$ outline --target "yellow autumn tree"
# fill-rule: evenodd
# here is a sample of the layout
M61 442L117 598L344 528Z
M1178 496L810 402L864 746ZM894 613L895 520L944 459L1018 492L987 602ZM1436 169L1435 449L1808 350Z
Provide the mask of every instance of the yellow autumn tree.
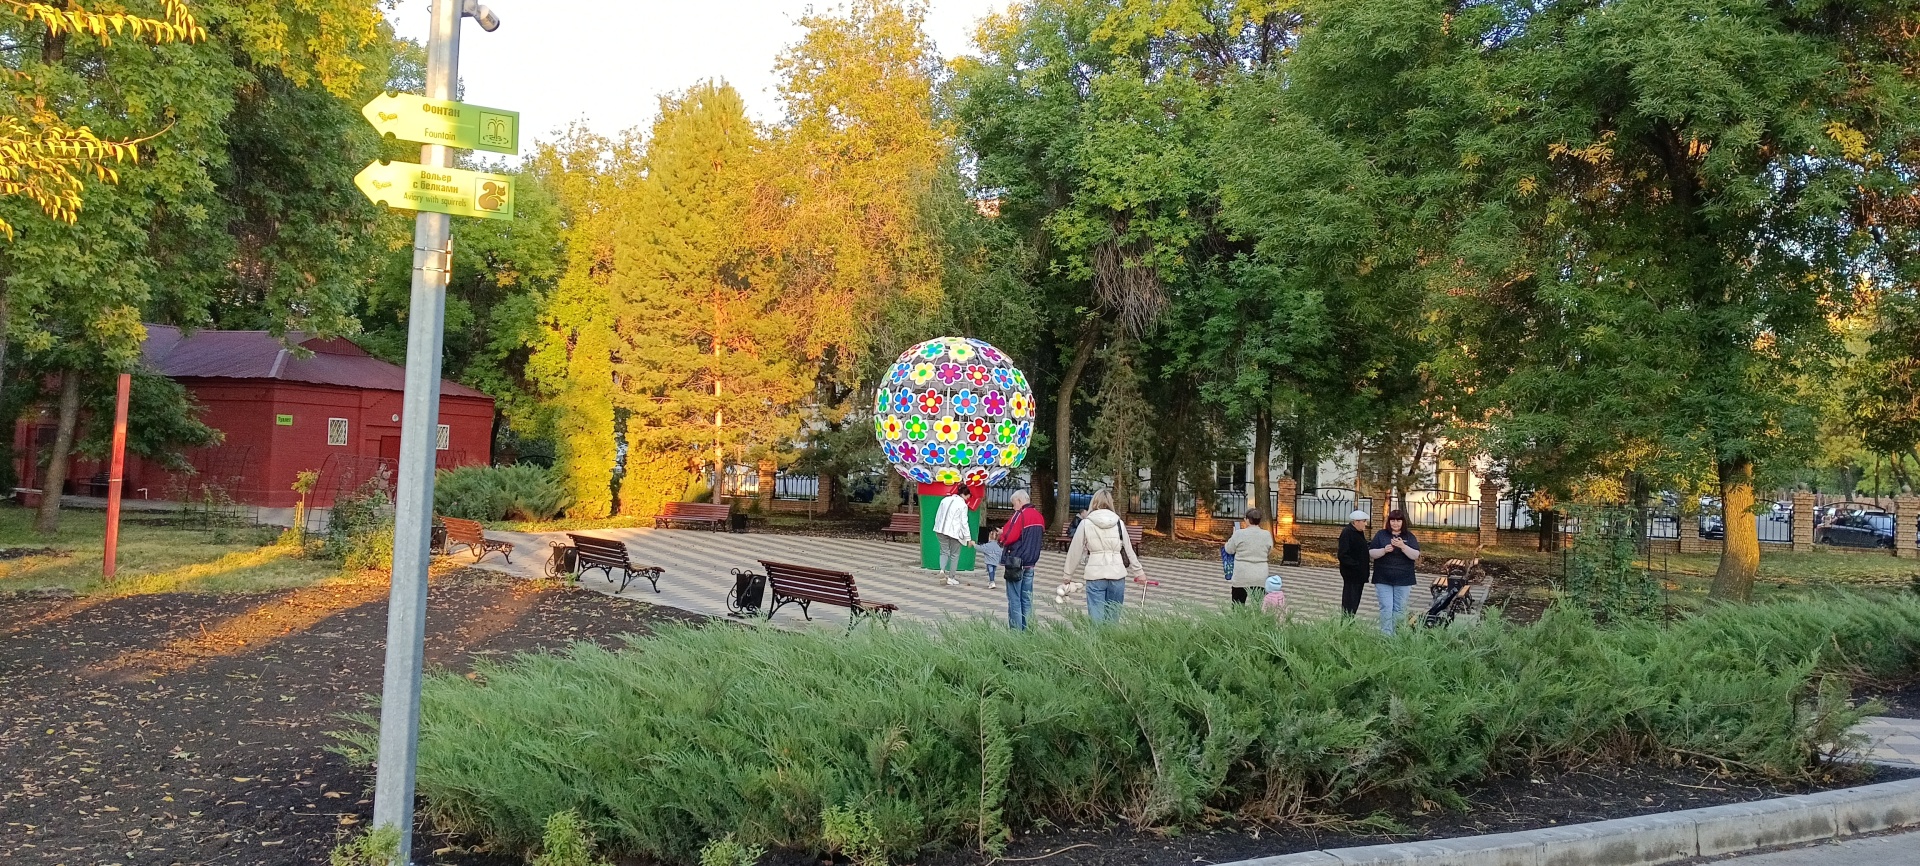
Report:
M71 224L78 218L86 177L110 183L118 182L117 163L138 161L138 146L151 138L101 139L88 126L66 123L33 90L29 74L6 69L5 105L0 116L0 196L25 197L54 219ZM43 27L50 43L78 33L107 44L118 35L156 44L203 41L207 34L180 0L160 0L161 17L147 17L119 12L99 13L72 3L50 4L0 0L0 16ZM0 233L13 237L13 226L0 217Z

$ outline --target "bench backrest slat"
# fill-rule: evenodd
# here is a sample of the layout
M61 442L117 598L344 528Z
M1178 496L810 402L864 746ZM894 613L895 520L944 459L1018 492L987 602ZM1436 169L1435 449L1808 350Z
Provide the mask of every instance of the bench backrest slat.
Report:
M681 502L668 502L663 505L661 515L668 518L711 519L724 519L730 516L730 506L724 504Z
M608 539L569 533L569 537L573 542L576 549L576 554L581 560L595 564L606 563L625 567L628 563L628 554L624 543Z
M482 541L483 536L483 528L478 522L466 519L442 516L441 521L446 526L448 538L453 541L462 543Z
M859 604L858 593L852 573L760 560L770 583L776 593L793 597L843 604Z

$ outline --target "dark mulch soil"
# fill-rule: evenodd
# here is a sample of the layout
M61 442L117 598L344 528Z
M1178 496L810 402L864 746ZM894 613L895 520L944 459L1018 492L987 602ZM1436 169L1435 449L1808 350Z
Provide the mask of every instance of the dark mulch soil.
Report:
M1713 771L1686 767L1594 767L1549 775L1501 780L1469 796L1470 812L1464 815L1431 806L1422 813L1409 804L1377 804L1413 834L1408 836L1358 835L1335 828L1266 827L1225 822L1213 829L1172 835L1120 826L1100 829L1050 829L1017 839L1003 855L1009 860L1044 858L1048 866L1164 866L1228 862L1310 850L1516 831L1770 798L1804 791L1737 780ZM978 854L947 854L922 860L923 866L972 866L982 861ZM1920 775L1884 768L1872 777L1836 780L1835 784L1888 781Z
M331 752L328 732L349 726L340 715L367 711L365 696L379 689L386 607L383 586L244 595L157 595L107 600L0 600L0 825L0 864L321 864L342 833L363 828L371 817L370 776ZM1467 816L1412 802L1371 804L1426 838L1523 829L1771 797L1797 792L1690 767L1591 767L1542 777L1504 779L1472 794ZM460 671L477 660L648 631L662 623L697 619L679 612L550 584L512 581L486 572L462 571L436 580L430 592L427 655L436 667ZM1337 828L1262 827L1225 820L1208 830L1174 834L1115 827L1038 830L1015 839L1004 857L1081 866L1207 863L1392 839L1344 834ZM420 828L414 859L454 866L517 866L524 861ZM931 866L980 864L979 854L954 852L922 858ZM791 853L773 859L797 866L814 859Z
M0 547L0 560L7 560L23 558L31 556L66 556L69 552L50 548Z
M88 601L0 601L0 800L0 864L323 864L340 833L371 820L371 778L330 751L327 731L348 727L340 715L368 711L364 697L380 689L386 617L385 587L327 595L309 590L250 595L158 595L113 599L58 618ZM435 581L430 590L426 648L431 665L459 670L480 659L651 630L656 623L705 618L540 582L512 581L487 572L465 570ZM276 606L310 609L312 624L291 634L220 641L223 622L272 621ZM425 863L448 841L424 830L417 835L416 860ZM195 664L171 660L176 641L186 641ZM469 858L452 862L520 864L520 858ZM219 649L237 643L240 651L221 655Z
M1875 688L1867 688L1859 690L1861 699L1874 699L1887 707L1881 714L1888 717L1907 719L1920 719L1920 679L1900 685L1893 685Z

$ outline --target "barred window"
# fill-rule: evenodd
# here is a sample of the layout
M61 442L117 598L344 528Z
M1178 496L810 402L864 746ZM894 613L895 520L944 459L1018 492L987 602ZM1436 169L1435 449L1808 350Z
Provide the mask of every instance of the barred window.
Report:
M450 449L450 425L441 424L437 426L436 439L436 449L443 451Z
M348 444L349 426L348 418L329 418L327 425L327 444L331 446L344 446Z

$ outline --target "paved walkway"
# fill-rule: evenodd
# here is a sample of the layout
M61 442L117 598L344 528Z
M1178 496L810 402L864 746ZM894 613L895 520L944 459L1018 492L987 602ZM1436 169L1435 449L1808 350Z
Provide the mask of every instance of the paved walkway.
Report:
M1788 850L1718 859L1708 862L1725 863L1734 866L1920 866L1920 831L1889 835L1839 840Z
M1871 717L1856 730L1871 738L1873 742L1871 750L1867 755L1870 760L1896 765L1920 767L1920 720L1883 717Z
M733 584L732 569L759 571L762 559L852 571L862 598L898 604L897 620L927 622L982 616L1004 622L1006 601L1003 589L987 590L984 568L962 575L963 586L947 588L935 573L920 568L918 542L755 533L741 534L685 530L621 529L592 531L592 535L625 541L634 562L662 566L666 570L657 596L643 579L627 588L625 596L703 614L725 615L725 599ZM1168 611L1187 605L1219 606L1228 602L1229 594L1217 561L1142 557L1147 577L1160 585L1128 584L1124 603L1132 611ZM1334 568L1290 567L1281 570L1291 611L1296 617L1323 618L1338 613L1340 578ZM543 574L550 541L564 541L565 533L488 533L514 542L518 548L511 566L490 555L480 565L485 568L528 576ZM1055 590L1061 579L1065 554L1051 548L1043 554L1035 580L1034 610L1041 617L1059 617L1064 608L1056 602ZM845 628L846 611L821 605L812 609L814 627ZM783 608L773 623L785 627L806 627L797 607ZM594 572L582 580L586 586L611 594L615 588ZM1374 617L1376 609L1369 593L1360 615ZM1075 596L1065 606L1084 611L1084 599Z

